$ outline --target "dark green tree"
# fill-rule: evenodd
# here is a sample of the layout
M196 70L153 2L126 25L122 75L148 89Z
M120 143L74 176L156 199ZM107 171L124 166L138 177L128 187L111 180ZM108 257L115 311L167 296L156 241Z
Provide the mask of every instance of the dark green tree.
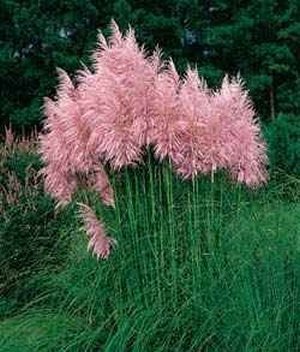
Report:
M207 20L205 40L210 54L202 69L207 67L214 72L228 72L234 74L239 71L246 80L254 98L260 114L267 118L274 118L277 113L281 111L299 113L299 104L297 100L297 85L299 88L299 48L296 44L300 37L299 14L299 7L296 0L284 1L275 1L271 0L261 1L254 0L250 1L237 1L217 0L209 2L208 10L202 12L202 16L206 14Z
M41 112L42 98L54 94L57 79L55 68L60 67L71 73L80 67L82 61L89 66L89 54L96 42L97 28L107 33L110 20L114 18L124 30L129 22L136 30L138 40L151 50L158 44L163 50L166 57L171 55L181 73L189 62L196 64L200 72L208 81L211 86L217 86L225 72L235 74L239 71L246 81L261 117L268 121L280 113L300 114L299 42L300 38L300 8L297 0L168 0L164 1L152 0L55 0L51 1L41 0L1 0L0 5L0 87L1 105L0 110L1 126L10 122L16 128L29 128L41 122L42 116Z

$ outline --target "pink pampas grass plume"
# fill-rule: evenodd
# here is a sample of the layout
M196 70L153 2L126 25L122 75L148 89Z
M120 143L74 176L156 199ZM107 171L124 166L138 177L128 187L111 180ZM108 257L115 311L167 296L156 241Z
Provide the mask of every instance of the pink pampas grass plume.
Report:
M150 114L151 127L148 131L148 143L154 146L155 156L160 160L167 158L174 160L178 157L180 148L181 138L186 122L181 117L181 106L178 97L178 92L180 88L181 81L175 67L174 63L170 60L156 78L149 110Z
M44 185L46 192L50 193L58 202L58 205L65 205L71 202L73 194L76 190L77 186L77 180L75 176L69 173L65 170L61 168L61 166L54 163L46 166L41 170L41 174L43 174L44 178Z
M88 206L82 203L78 203L80 210L80 215L84 223L84 226L88 236L89 237L88 250L92 250L99 260L99 258L103 259L107 259L110 254L112 247L117 244L116 240L112 238L107 236L103 225L98 219L92 209Z
M45 166L42 170L45 180L45 187L46 191L53 195L59 202L65 204L71 201L72 196L77 187L76 173L87 173L96 162L95 155L87 148L87 144L89 136L89 128L84 122L82 116L82 106L80 106L80 99L79 92L74 86L71 80L65 71L58 69L59 79L59 85L57 91L57 97L53 100L45 97L44 112L47 118L45 122L44 129L45 133L40 136L40 150Z
M58 114L57 119L59 119L62 126L61 132L64 139L65 146L68 150L69 156L69 167L71 172L86 172L90 169L94 162L92 152L87 148L87 144L90 134L90 129L83 117L83 110L84 108L81 103L80 92L74 85L65 71L58 69L60 83L58 90L58 98L56 103L58 108Z
M208 89L204 80L199 78L197 70L188 68L187 72L180 91L179 96L182 108L182 117L187 123L187 131L182 142L181 160L176 163L177 171L185 177L189 178L195 176L199 173L208 174L214 175L217 170L224 169L228 164L234 151L233 148L231 132L231 126L226 118L226 111L224 112L225 106L218 105L216 98L217 94Z
M41 173L44 177L46 191L48 192L61 203L68 203L71 199L72 195L76 188L76 180L71 176L69 171L70 167L70 151L69 146L65 143L63 121L61 121L59 107L56 102L50 99L45 99L45 103L44 107L47 118L45 126L45 129L48 133L40 135L40 152L45 165L41 171Z
M129 29L125 35L121 34L116 24L112 22L112 34L107 43L104 37L100 34L100 43L94 56L95 64L95 73L92 77L87 75L81 79L79 89L84 91L81 100L85 110L84 117L91 129L91 133L88 146L115 169L119 169L125 166L137 163L141 159L142 148L145 143L148 123L148 104L153 81L156 73L152 65L146 58L146 54L143 49L138 46L132 29Z
M169 126L161 130L160 139L155 139L156 147L162 157L168 156L174 165L176 172L185 178L192 178L200 173L205 174L209 173L213 176L217 169L227 169L233 178L250 186L257 186L266 181L266 156L264 143L260 135L260 128L254 117L256 113L239 77L231 82L225 76L221 89L215 92L208 90L205 82L199 78L197 71L189 68L182 83L178 80L175 86L173 100L176 107L167 119ZM172 152L170 147L162 144L162 137L166 139L169 134L170 127L180 126L175 136L168 139L177 142L172 144ZM163 121L168 115L164 109L160 111L158 122ZM165 93L164 107L171 103L170 95ZM162 91L171 91L170 87L164 86Z
M232 146L231 151L230 158L227 163L227 166L231 175L236 181L244 183L248 186L255 187L267 181L267 173L266 168L267 160L265 144L261 136L261 131L252 102L247 92L244 87L244 83L239 76L231 81L225 75L220 91L218 99L222 108L224 117L230 127L228 135L228 144Z
M176 171L185 178L194 178L199 172L206 173L215 167L216 160L210 160L208 152L210 151L206 144L211 136L208 136L208 123L211 116L211 104L210 93L204 80L200 79L196 69L188 68L184 79L178 93L178 98L181 109L180 117L182 129L180 142L180 146L173 160Z
M54 141L53 145L49 142L49 148L48 153L43 149L44 159L51 158L60 163L66 165L71 172L85 172L90 168L93 163L91 153L87 148L87 144L90 133L89 127L85 122L83 118L83 108L80 103L80 92L76 89L71 80L65 71L58 69L59 81L56 98L52 100L46 97L44 107L44 111L47 118L44 129L48 134L48 139Z

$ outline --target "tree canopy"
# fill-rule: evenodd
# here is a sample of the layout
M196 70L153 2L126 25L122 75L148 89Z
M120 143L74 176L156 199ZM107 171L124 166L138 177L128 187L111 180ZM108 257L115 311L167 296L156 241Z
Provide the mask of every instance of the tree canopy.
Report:
M71 74L83 64L90 66L89 56L96 43L97 29L107 33L110 21L113 17L124 30L130 23L135 29L139 42L144 43L150 51L158 44L167 55L172 57L181 71L185 69L188 63L195 65L211 86L218 87L225 72L232 74L239 72L245 80L256 105L258 113L265 121L272 119L279 113L291 113L298 114L300 110L299 46L300 32L300 8L297 0L267 0L263 1L253 0L164 0L68 0L64 1L2 0L0 4L0 62L1 126L10 123L16 128L29 128L41 122L42 118L41 108L43 96L53 96L57 82L56 67L61 67Z

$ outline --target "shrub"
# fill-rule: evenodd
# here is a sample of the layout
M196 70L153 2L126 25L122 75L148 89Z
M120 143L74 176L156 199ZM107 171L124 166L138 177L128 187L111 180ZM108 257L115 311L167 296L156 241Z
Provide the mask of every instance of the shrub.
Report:
M44 193L42 180L38 173L42 164L35 150L36 139L28 138L15 139L11 131L7 131L6 142L0 145L0 179L1 183L0 194L0 280L1 284L0 289L1 295L10 293L10 297L18 300L18 304L21 304L24 298L39 293L30 288L30 280L39 270L46 270L57 265L60 261L59 253L66 247L61 244L61 233L63 233L63 223L67 224L70 217L66 217L66 213L56 214L53 200ZM71 224L68 225L71 230ZM5 306L10 307L7 303Z
M280 168L289 173L300 174L300 116L289 114L280 114L268 127L266 133L269 145L269 153L271 164L273 168Z

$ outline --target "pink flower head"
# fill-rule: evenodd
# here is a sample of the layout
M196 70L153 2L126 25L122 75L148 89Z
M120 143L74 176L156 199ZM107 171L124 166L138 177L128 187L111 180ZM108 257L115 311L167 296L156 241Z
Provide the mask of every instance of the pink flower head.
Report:
M76 181L70 174L70 166L71 162L70 155L70 149L65 139L65 127L62 117L59 103L50 99L45 99L44 107L47 118L45 126L45 130L49 132L40 136L40 151L45 165L41 172L45 178L45 190L50 193L61 203L66 203L70 201L73 193L76 188ZM65 97L67 93L60 91L61 94Z
M83 122L82 106L80 104L80 93L74 86L67 74L63 70L59 69L59 84L55 100L45 98L44 111L47 118L44 129L46 133L40 136L40 151L46 167L41 171L45 176L45 188L50 193L59 201L65 203L69 202L77 187L76 173L88 173L97 161L97 157L87 148L87 144L90 132L88 125Z
M180 87L180 78L176 70L174 63L170 60L161 72L157 75L149 109L150 115L151 127L148 131L148 142L154 146L155 154L160 160L167 158L174 160L178 154L179 149L180 151L181 136L185 123L181 118L181 106L178 98L178 94Z
M45 190L51 194L54 198L58 200L59 204L62 205L68 204L71 200L73 195L76 190L77 186L77 181L75 176L62 169L60 165L54 163L46 166L41 170L41 173L44 177L44 184Z
M197 70L188 68L179 92L179 97L178 97L181 109L180 118L182 130L179 148L176 155L172 157L175 167L177 172L185 178L190 178L195 176L200 172L205 172L211 167L206 160L208 156L206 146L207 124L211 113L210 98L210 93L206 85L205 81L199 78Z
M59 110L57 119L60 120L62 127L61 133L64 139L64 143L69 153L69 167L71 172L86 172L90 169L94 162L94 155L88 150L87 145L90 134L90 127L85 122L83 115L83 108L80 97L80 91L76 89L68 76L63 70L59 70L60 85L58 91L58 99L56 103Z
M96 255L98 259L107 259L110 253L113 246L117 244L116 240L112 238L107 236L103 224L99 220L91 208L85 204L79 203L80 209L80 215L84 223L85 229L89 237L88 250L92 250Z
M228 142L230 153L230 157L227 161L227 166L233 178L239 182L242 182L249 186L254 187L266 182L267 178L266 166L267 160L265 146L261 136L260 128L258 121L255 117L256 114L251 101L240 77L230 80L225 75L219 95L215 102L223 111L223 117L230 129L228 131Z
M81 100L85 108L84 118L91 129L89 141L89 146L99 156L111 164L113 168L118 169L124 166L134 164L140 160L142 153L142 148L146 141L147 121L147 111L151 88L155 73L153 67L147 59L143 49L139 48L132 29L128 30L123 37L117 26L113 21L112 28L112 35L108 42L101 35L99 48L94 55L96 71L92 79L88 74L87 79L82 81L80 89L84 91Z

